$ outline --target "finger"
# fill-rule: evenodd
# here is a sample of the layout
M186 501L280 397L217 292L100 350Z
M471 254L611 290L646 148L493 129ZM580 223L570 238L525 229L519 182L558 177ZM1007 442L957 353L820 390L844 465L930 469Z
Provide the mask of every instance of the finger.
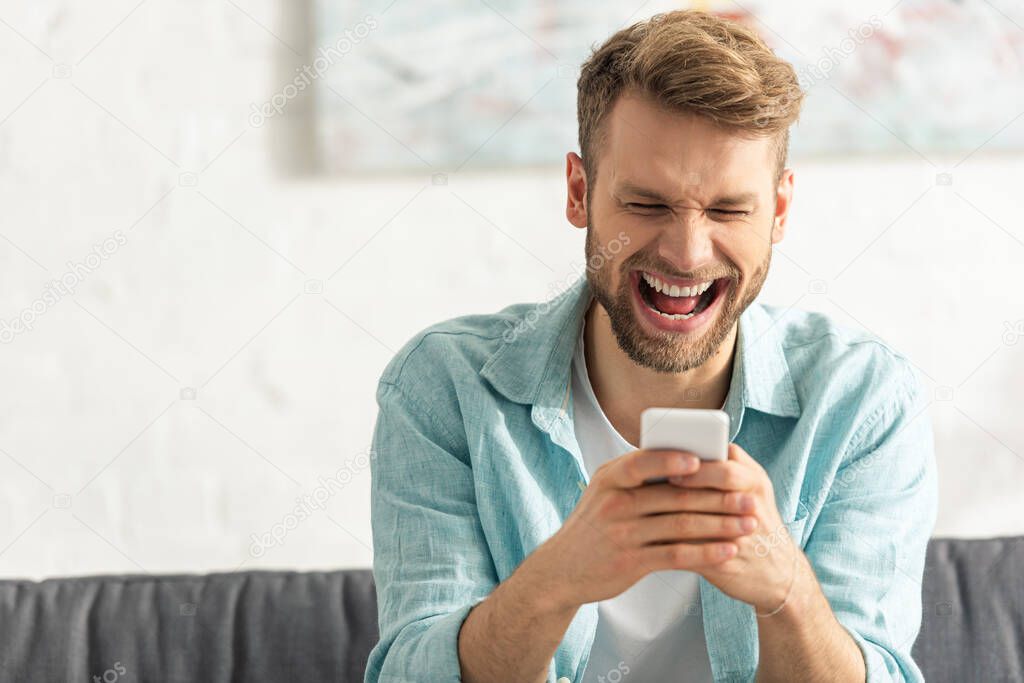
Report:
M649 479L684 475L696 472L700 466L699 460L695 455L679 451L659 450L638 450L633 451L611 461L600 468L611 485L620 488L630 488L643 485Z
M636 514L641 515L683 511L740 514L753 512L754 506L753 497L742 492L730 491L722 491L714 489L685 488L669 484L657 484L635 488Z
M749 465L752 464L761 465L754 458L741 447L734 443L729 443L727 460Z
M757 482L754 471L750 468L736 461L731 460L723 462L706 462L701 463L700 469L694 473L670 479L672 485L695 488L710 488L735 491L746 490L753 488Z
M636 551L641 562L652 570L688 569L690 570L713 566L729 560L738 553L738 546L731 542L720 542L688 543L679 543L645 546Z
M732 539L752 533L757 527L757 517L746 515L730 515L686 512L684 513L670 513L645 517L638 523L636 541L642 544L661 542L674 542L690 540Z

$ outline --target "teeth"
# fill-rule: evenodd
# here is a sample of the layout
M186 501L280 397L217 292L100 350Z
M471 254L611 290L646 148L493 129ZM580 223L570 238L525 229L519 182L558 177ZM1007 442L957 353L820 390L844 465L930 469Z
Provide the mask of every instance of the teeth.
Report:
M693 317L697 313L683 314L666 314L662 312L655 309L652 309L662 317L667 319L674 320L685 320Z
M713 283L713 281L707 281L691 287L680 287L676 285L670 285L653 276L645 272L641 274L646 283L657 291L668 296L675 297L688 297L697 296L704 293ZM677 316L665 316L668 317L679 317Z

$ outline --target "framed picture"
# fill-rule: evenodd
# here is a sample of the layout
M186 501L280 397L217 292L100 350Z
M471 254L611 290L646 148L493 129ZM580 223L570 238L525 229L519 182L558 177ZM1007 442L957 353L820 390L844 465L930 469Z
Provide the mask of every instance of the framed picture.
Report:
M316 93L315 128L321 168L329 173L480 169L560 164L566 150L576 149L576 82L579 66L592 50L615 31L658 12L678 9L679 2L640 2L631 15L629 3L588 0L445 0L364 2L315 0L316 45L310 50L311 81ZM690 3L755 27L775 51L793 64L808 95L801 118L791 136L795 156L966 154L986 143L986 152L1024 148L1024 125L1013 125L1024 112L1024 4L1011 0L914 0L850 3L839 0L822 0L810 5L771 0Z

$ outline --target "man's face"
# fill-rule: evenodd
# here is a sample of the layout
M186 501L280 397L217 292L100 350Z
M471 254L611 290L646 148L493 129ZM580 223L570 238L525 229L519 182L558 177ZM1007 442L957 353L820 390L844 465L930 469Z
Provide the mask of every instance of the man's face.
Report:
M588 184L586 200L587 251L588 279L597 300L607 312L619 345L637 364L661 372L682 372L702 365L717 352L741 314L758 295L768 273L772 243L779 241L792 189L792 173L776 184L775 157L770 137L751 138L725 131L698 117L666 112L641 96L621 95L605 121L607 135L599 156L597 182ZM616 240L627 245L613 255L604 246Z

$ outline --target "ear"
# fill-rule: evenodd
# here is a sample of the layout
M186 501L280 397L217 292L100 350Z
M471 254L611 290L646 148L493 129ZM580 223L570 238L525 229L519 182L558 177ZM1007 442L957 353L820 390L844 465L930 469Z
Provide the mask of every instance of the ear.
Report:
M784 236L786 223L792 203L794 186L794 172L790 169L786 169L779 182L776 195L776 202L774 214L774 222L771 234L771 243L775 244L781 241Z
M574 226L580 228L586 228L589 223L586 206L587 181L582 158L574 152L569 152L566 157L567 197L566 215L569 222Z

